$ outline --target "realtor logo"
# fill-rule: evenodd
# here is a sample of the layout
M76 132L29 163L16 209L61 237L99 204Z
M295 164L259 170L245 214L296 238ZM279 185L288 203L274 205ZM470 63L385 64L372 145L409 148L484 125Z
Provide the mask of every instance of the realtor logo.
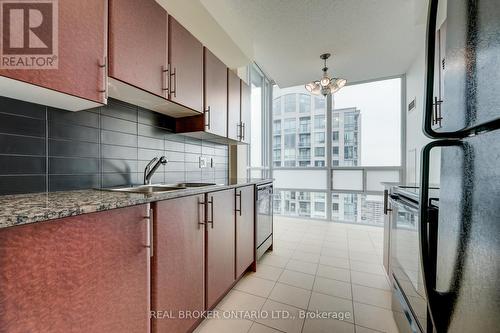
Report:
M0 29L0 69L58 69L58 0L0 0L0 16L1 20Z

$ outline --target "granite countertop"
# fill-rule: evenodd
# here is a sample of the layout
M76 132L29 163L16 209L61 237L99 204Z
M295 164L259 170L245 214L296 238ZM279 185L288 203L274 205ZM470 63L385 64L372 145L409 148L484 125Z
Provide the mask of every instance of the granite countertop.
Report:
M147 194L120 192L92 189L86 190L68 191L0 196L0 228L4 228L83 214L148 203L164 200L233 188L248 185L257 185L272 182L272 179L233 179L224 184L194 188L190 188L159 193Z

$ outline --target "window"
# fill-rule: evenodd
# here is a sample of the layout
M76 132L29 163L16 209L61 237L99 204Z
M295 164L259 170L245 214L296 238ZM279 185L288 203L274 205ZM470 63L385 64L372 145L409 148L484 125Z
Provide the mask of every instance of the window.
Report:
M273 123L273 133L274 135L279 134L281 134L281 120L274 120Z
M336 129L339 128L339 123L340 119L339 118L339 114L338 112L334 112L332 116L332 128Z
M311 109L311 99L310 95L302 94L300 94L299 97L299 113L310 113Z
M284 147L287 148L291 148L295 149L296 145L296 135L294 134L285 134L284 139Z
M287 94L289 95L285 95L285 104L284 109L285 107L285 113L294 113L296 109L296 94Z
M273 148L280 148L281 146L281 136L278 135L273 137Z
M272 164L270 160L272 155L271 151L273 143L271 117L271 112L277 113L281 113L280 99L271 103L272 97L272 85L270 80L255 65L247 66L247 77L251 89L250 104L250 123L246 125L246 134L250 141L247 151L247 176L252 177L269 177L270 175ZM273 107L273 112L270 107Z
M318 157L324 157L325 155L325 148L323 147L316 147L315 150L315 156Z
M337 158L339 157L339 147L337 146L333 146L332 149L332 157Z
M306 133L310 132L310 117L301 117L299 120L299 132L302 133Z
M325 134L324 132L320 132L318 133L314 133L315 143L315 144L319 145L320 144L324 144L325 142Z
M273 93L280 101L273 104L281 108L281 113L273 119L282 121L281 130L277 124L272 126L275 135L285 137L274 146L277 151L273 151L273 165L285 167L286 171L277 167L274 171L273 176L281 187L274 190L281 193L275 210L278 214L318 218L356 223L380 224L381 194L380 182L382 178L401 179L401 114L402 78L397 78L349 85L332 96L323 97L304 94L304 86L290 87L284 89L274 88ZM352 171L360 174L358 182L347 180L343 175ZM327 106L333 107L335 104L335 109L327 110ZM331 128L331 133L327 133L325 128ZM294 191L298 188L305 189L300 192ZM325 159L331 157L331 162Z
M286 118L284 122L284 129L285 133L295 132L296 130L296 119L294 118Z
M299 137L299 146L302 147L308 146L309 147L311 143L310 140L310 134L300 134Z
M315 129L325 129L325 116L323 115L316 115L314 119L315 123Z
M273 99L273 115L281 115L281 97L280 97Z
M325 102L325 98L323 97L315 97L314 102L315 100L315 110L318 111L323 112L326 108Z

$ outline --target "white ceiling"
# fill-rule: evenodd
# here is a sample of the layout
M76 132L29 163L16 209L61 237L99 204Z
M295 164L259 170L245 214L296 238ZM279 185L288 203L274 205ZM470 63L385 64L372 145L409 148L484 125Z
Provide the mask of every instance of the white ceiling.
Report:
M426 1L418 0L199 0L206 9L247 57L255 60L280 87L286 87L302 84L320 77L322 65L319 55L326 52L334 54L329 63L331 76L346 78L350 82L360 81L402 74L406 72L417 53L423 46L425 27Z

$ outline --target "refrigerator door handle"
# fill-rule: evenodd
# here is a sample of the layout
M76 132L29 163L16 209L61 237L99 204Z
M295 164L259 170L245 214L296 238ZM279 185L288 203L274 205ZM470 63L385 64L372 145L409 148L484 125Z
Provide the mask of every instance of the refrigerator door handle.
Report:
M453 312L456 294L453 290L446 292L441 292L435 289L436 279L436 260L437 238L437 219L431 222L432 209L429 208L429 177L430 155L432 149L438 147L463 146L462 142L458 140L437 140L428 144L422 149L421 158L421 166L419 212L419 231L421 263L424 285L427 297L428 309L433 323L437 333L446 332Z

